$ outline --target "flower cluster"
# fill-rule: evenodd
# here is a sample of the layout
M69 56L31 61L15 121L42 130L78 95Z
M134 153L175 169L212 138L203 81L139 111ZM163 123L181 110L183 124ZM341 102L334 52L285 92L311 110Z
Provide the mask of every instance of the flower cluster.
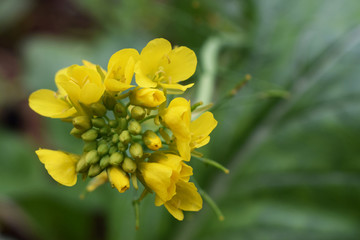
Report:
M76 183L79 173L84 178L92 178L86 190L92 191L107 181L120 192L124 192L130 188L130 182L137 191L139 181L144 187L144 193L155 193L155 206L163 205L177 220L184 220L183 211L199 211L202 207L202 199L190 178L193 174L193 169L186 163L190 161L192 151L208 143L210 139L209 134L218 125L211 112L205 112L192 122L191 117L192 108L189 101L178 96L168 103L168 97L174 94L180 94L193 85L180 85L179 82L186 80L194 74L197 63L196 56L192 50L186 47L173 47L167 40L159 38L150 41L140 54L134 49L123 49L111 56L106 71L99 66L86 61L81 66L73 65L59 71L55 77L57 92L45 89L38 90L29 96L29 106L40 115L72 122L73 128L70 133L84 142L83 153L77 154L41 148L35 152L52 178L64 186L72 186ZM131 83L134 76L136 84Z

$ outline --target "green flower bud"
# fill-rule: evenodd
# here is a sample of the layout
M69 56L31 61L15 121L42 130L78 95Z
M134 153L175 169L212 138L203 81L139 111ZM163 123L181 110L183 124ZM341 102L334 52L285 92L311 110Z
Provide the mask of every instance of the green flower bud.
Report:
M111 120L110 119L109 124L111 128L116 128L118 126L118 122L115 120Z
M101 169L103 169L107 168L110 164L110 159L109 155L105 155L107 156L102 157L99 164L100 164Z
M70 132L70 134L78 138L81 138L81 136L84 132L84 130L81 130L74 127Z
M90 177L94 177L98 175L102 172L102 170L99 164L93 164L95 165L91 165L88 172L88 176Z
M90 129L88 130L81 135L81 138L85 141L93 141L98 137L98 133L97 130L93 129Z
M100 128L99 132L101 136L105 136L109 134L110 133L110 129L109 126L105 126L101 128Z
M92 103L90 107L93 113L97 116L101 117L105 116L105 115L107 111L104 105L100 103Z
M118 150L122 152L126 151L128 145L127 144L125 145L124 143L120 142L118 142L117 146Z
M91 128L91 124L90 119L88 116L77 116L72 119L72 124L73 124L75 128L82 130L87 130Z
M114 114L118 117L126 117L127 115L127 111L123 104L119 102L115 104L114 109Z
M162 143L160 138L156 135L156 133L150 130L146 130L148 131L145 131L142 137L144 143L150 150L154 150L155 151L162 147Z
M131 113L132 118L136 120L142 120L145 116L146 112L145 112L144 108L143 108L139 106L136 106L132 108Z
M92 119L91 120L91 121L93 125L94 126L98 128L101 128L105 126L106 124L104 119L102 118L94 118Z
M112 143L116 144L119 140L119 136L116 132L114 135L113 133L112 139Z
M127 118L122 118L118 119L119 124L119 128L122 130L125 130L127 127L128 123L126 119Z
M110 159L110 164L112 165L119 166L122 162L124 158L123 154L118 152L114 152L116 153L111 154Z
M130 153L133 158L138 159L142 157L143 155L143 149L141 145L142 144L136 143L132 143L129 149L129 151Z
M115 146L111 146L109 149L109 153L110 155L118 150L119 149Z
M83 149L84 152L88 152L97 148L97 143L96 141L93 141L89 142L85 142Z
M105 94L103 98L103 102L106 108L110 110L113 110L115 105L117 102L115 98L109 94Z
M125 130L124 131L123 130L119 136L120 143L121 142L125 144L125 145L129 143L131 141L131 137L129 131Z
M125 157L125 158L122 164L122 168L125 172L130 173L134 173L136 170L137 166L134 160L130 159L132 158Z
M131 134L136 135L140 134L142 128L141 127L140 123L135 120L131 120L128 125L128 129Z
M76 172L83 172L87 171L88 167L89 167L87 163L86 162L85 156L83 155L77 163L76 168Z
M107 144L102 144L98 146L97 151L100 156L104 155L108 153L109 148Z
M98 154L97 150L93 150L89 151L86 155L85 160L86 158L86 162L88 165L95 164L100 160L100 158Z

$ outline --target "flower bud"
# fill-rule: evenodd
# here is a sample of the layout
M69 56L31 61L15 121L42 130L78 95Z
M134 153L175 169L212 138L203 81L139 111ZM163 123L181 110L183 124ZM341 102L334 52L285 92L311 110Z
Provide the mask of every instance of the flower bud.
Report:
M106 136L110 133L110 129L109 126L105 126L101 128L100 128L99 132L101 136Z
M86 160L84 154L77 163L76 166L76 172L83 172L87 171L88 167L88 163L87 165Z
M99 164L93 164L95 165L91 165L88 172L88 176L90 177L94 177L98 175L102 172L102 170Z
M111 120L110 119L109 124L111 128L116 128L118 126L118 122L115 120Z
M86 158L86 163L89 165L96 164L100 159L99 155L98 154L97 150L93 150L89 151L86 155L85 160Z
M108 153L109 148L107 144L102 144L98 146L97 151L100 156L105 155L107 153Z
M121 193L126 191L130 186L129 178L127 174L122 170L116 167L111 167L108 171L109 180L112 186L112 187L116 187L117 190Z
M132 105L136 105L146 107L152 108L158 106L166 100L166 98L163 92L157 89L144 88L133 92L130 96L130 102Z
M97 116L101 117L105 116L107 111L104 105L100 103L92 103L90 107L93 113Z
M141 127L140 123L135 120L131 120L128 125L128 129L131 134L136 135L140 134L142 128Z
M118 150L119 149L115 146L111 146L109 149L108 153L110 154L110 155Z
M110 164L115 166L119 166L122 162L124 158L123 154L118 152L114 152L116 153L111 154L110 159Z
M110 164L110 159L109 155L105 155L107 156L102 157L99 164L101 168L102 169L103 169L107 168Z
M106 108L110 110L113 110L116 103L117 102L115 98L109 94L105 94L103 98L103 102Z
M126 117L127 115L127 111L123 104L119 102L115 104L114 109L114 114L118 117Z
M118 118L119 126L119 127L121 130L125 130L126 129L128 124L126 118L120 118L119 120Z
M154 150L155 151L162 147L162 143L160 138L156 135L156 133L150 130L146 130L142 138L144 143L150 150Z
M72 119L72 124L73 124L75 128L82 130L87 130L91 128L91 124L90 119L88 116L77 116Z
M133 158L138 159L142 157L143 155L143 150L142 146L138 143L134 143L130 145L129 151L130 153Z
M93 141L89 142L85 142L83 149L84 152L88 152L97 148L97 143L96 141Z
M70 134L78 138L81 138L81 136L84 132L84 130L81 130L74 127L70 132Z
M125 145L124 143L120 142L118 142L117 146L118 150L122 152L126 151L128 145L127 144Z
M121 142L125 144L125 145L129 143L131 141L131 137L129 131L125 130L124 131L123 130L119 136L120 143Z
M145 112L144 108L143 108L139 106L136 106L132 108L131 113L131 117L136 120L142 120L145 116L146 112Z
M98 132L94 129L90 129L88 130L81 135L81 138L85 141L94 141L98 136Z
M119 136L116 132L114 135L113 133L112 139L112 143L116 144L119 140Z
M93 125L94 126L98 128L101 128L105 126L106 124L104 119L102 118L94 118L92 119L91 120L91 121Z
M130 173L134 173L136 170L137 166L134 160L130 159L132 158L125 157L125 158L122 164L122 168L125 172Z

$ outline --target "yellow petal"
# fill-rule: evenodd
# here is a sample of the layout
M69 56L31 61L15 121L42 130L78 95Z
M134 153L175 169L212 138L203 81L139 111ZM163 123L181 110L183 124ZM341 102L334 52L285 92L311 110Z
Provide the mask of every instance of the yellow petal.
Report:
M101 97L105 89L101 87L100 87L96 84L91 82L86 84L85 84L81 90L79 100L83 103L89 105L98 101Z
M166 201L170 200L175 193L175 184L171 178L173 173L172 169L164 165L157 163L143 162L139 164L139 169L145 182L147 186L155 192L161 199L161 200Z
M119 91L124 91L130 88L134 87L134 85L130 85L126 83L124 83L115 79L107 78L104 83L106 87L107 90L116 92Z
M202 199L200 195L197 191L197 189L194 184L190 182L180 181L176 184L176 195L171 199L170 203L174 206L183 210L188 211L199 211L202 207L202 203L203 203Z
M45 149L40 149L36 151L36 153L40 160L45 166L50 176L55 180L61 184L67 186L72 186L76 183L77 179L77 175L75 170L78 159L78 155L68 154L61 151L57 151Z
M106 171L104 171L97 176L92 179L87 186L86 189L89 192L91 192L98 188L98 187L102 185L108 181L108 177Z
M175 206L170 202L166 202L165 205L166 208L171 215L178 220L181 221L184 219L184 215L182 210L181 210Z
M137 84L141 87L149 88L153 88L157 86L157 83L153 81L152 82L152 78L155 73L156 72L149 73L145 72L142 68L143 63L140 60L135 66L135 74L136 72L135 79Z
M31 94L29 98L29 104L30 108L39 114L43 116L54 118L65 118L73 116L76 112L75 108L70 105L69 103L64 100L58 98L55 92L45 89L41 89Z
M130 187L129 176L122 170L116 167L112 167L108 170L108 174L109 180L111 183L113 187L114 187L121 193L125 192Z
M187 79L191 77L195 72L197 63L197 59L195 53L190 49L184 46L175 48L168 54L167 59L163 60L163 64L160 64L164 67L164 71L168 77L169 83L176 83Z
M190 166L189 166L183 162L182 163L182 168L180 174L181 179L184 181L189 181L191 175L192 176L193 174L193 168Z
M217 122L211 112L204 112L200 117L193 121L190 125L190 129L192 136L191 144L194 148L198 148L208 143L210 139L208 136L213 130L217 125Z
M108 72L110 72L110 70L115 71L120 71L123 75L127 66L128 64L129 66L131 71L131 67L133 68L135 64L135 60L139 59L139 54L137 50L133 49L122 49L111 56L111 57L108 64ZM130 80L132 77L131 75ZM116 69L113 68L115 67Z
M161 60L165 57L165 55L169 54L172 49L170 42L167 40L162 38L158 38L151 41L145 46L141 52L140 60L141 62L141 67L142 71L148 74L152 73L153 74L158 71L159 64Z
M178 138L177 137L176 142L177 149L181 157L186 161L190 161L191 157L190 139L184 139Z
M168 94L181 94L189 88L193 86L195 84L193 83L185 85L181 85L176 83L174 84L168 84L162 83L160 84L163 88L168 89Z
M55 82L58 89L59 95L64 96L68 95L67 94L66 92L58 83L60 79L66 76L67 68L66 68L59 70L55 75Z

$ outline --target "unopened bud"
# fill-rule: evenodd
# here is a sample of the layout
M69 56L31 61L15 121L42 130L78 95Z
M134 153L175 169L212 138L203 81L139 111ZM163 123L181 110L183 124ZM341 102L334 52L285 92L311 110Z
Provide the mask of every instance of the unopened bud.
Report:
M140 134L142 128L141 127L140 123L135 120L131 120L128 125L128 129L131 134L136 135Z
M129 131L125 130L124 131L123 130L119 136L119 139L122 143L127 144L131 141L131 137Z
M128 146L127 144L125 145L124 143L120 142L118 142L117 146L119 151L123 152L126 151L126 150Z
M110 154L110 155L118 150L119 149L115 146L111 146L109 149L108 153Z
M162 103L166 101L166 98L163 92L163 91L157 89L143 88L132 92L130 96L130 100L131 104L140 106L153 108L158 106Z
M76 168L76 172L85 172L88 168L88 163L87 165L86 161L84 154L77 163Z
M98 175L102 172L102 170L99 164L93 164L95 165L91 165L88 172L88 176L90 177L94 177Z
M97 151L100 156L105 155L107 153L108 153L109 148L107 144L102 144L98 146Z
M97 150L93 150L89 151L86 155L85 160L86 158L86 163L90 165L92 164L96 164L100 159L99 155L98 154Z
M110 128L107 126L103 126L105 127L100 128L99 132L101 136L105 136L109 134L110 132Z
M131 117L136 120L142 120L145 116L146 112L145 112L144 108L143 108L139 106L136 106L132 108L131 113Z
M104 105L100 103L92 103L90 107L93 113L97 116L101 117L105 116L105 115L107 111Z
M89 142L85 142L83 149L84 152L88 152L97 148L97 143L96 141L93 141Z
M127 115L127 111L123 104L119 102L115 104L114 109L114 114L118 117L126 117Z
M162 147L162 143L160 138L156 135L156 133L150 130L146 130L142 138L144 143L150 150L154 150L155 151Z
M118 152L114 152L116 153L111 154L110 159L110 164L112 165L119 166L122 162L124 158L123 154Z
M102 118L95 118L91 119L91 121L93 125L94 126L98 128L101 128L105 126L105 124L106 124L104 119Z
M132 158L125 157L125 158L122 164L122 168L125 172L130 173L134 173L136 170L137 166L134 160L130 159Z
M109 94L105 94L103 98L103 102L106 108L110 110L113 110L116 103L117 102L115 98Z
M116 128L118 126L118 122L115 120L111 120L110 119L109 124L111 128Z
M125 130L126 129L128 124L127 125L127 121L126 118L121 118L119 119L118 120L119 124L119 128L122 130Z
M102 157L99 164L100 164L101 169L103 169L107 168L110 164L110 159L109 155L105 155L107 156Z
M143 155L143 150L142 146L138 143L134 143L130 145L129 151L130 153L133 158L138 159L142 157Z
M114 135L113 133L112 139L112 143L116 144L119 140L119 136L116 132Z
M90 129L88 130L81 135L81 138L85 141L94 141L98 136L98 132L94 129Z
M70 134L78 138L81 138L81 136L84 132L84 130L81 130L74 127L70 132Z
M91 128L91 124L90 119L88 116L77 116L72 119L72 124L73 124L75 128L82 130L87 130Z

